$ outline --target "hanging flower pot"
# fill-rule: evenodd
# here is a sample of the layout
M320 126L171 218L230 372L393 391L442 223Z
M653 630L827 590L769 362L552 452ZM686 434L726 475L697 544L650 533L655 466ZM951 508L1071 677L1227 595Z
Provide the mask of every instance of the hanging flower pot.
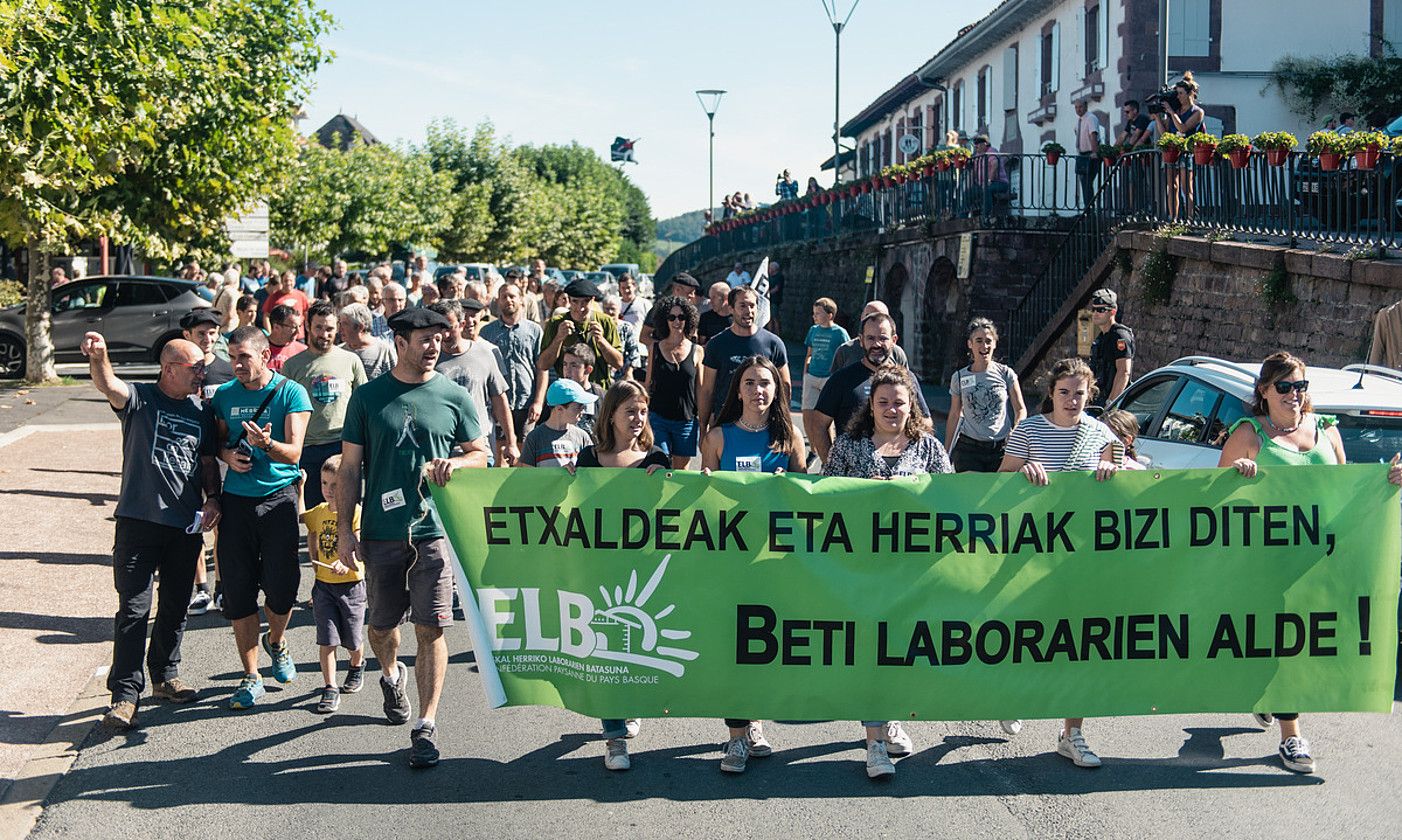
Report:
M863 194L870 194L872 187L872 182L868 180L869 181L863 181L859 186L860 192Z
M1289 158L1290 153L1290 149L1277 148L1265 150L1265 155L1268 165L1275 167L1280 167L1285 165Z
M1356 149L1354 154L1356 163L1359 169L1368 170L1372 170L1377 166L1381 152L1381 147L1377 144L1370 144L1367 146Z
M894 178L897 185L901 185L906 182L907 176L903 173L895 174Z
M1252 153L1252 149L1248 146L1247 148L1234 150L1228 153L1229 160L1233 169L1242 169L1248 166Z
M1175 147L1162 148L1162 158L1164 163L1170 165L1176 164L1179 160L1183 150Z
M957 169L964 169L969 161L968 157L962 155L953 156L953 166Z
M1046 153L1046 160L1048 164L1054 166L1058 164L1061 156L1060 152L1051 151Z
M1201 166L1205 166L1211 164L1216 152L1216 145L1203 143L1199 143L1194 146L1193 154L1194 164Z
M1331 172L1339 170L1341 166L1343 157L1342 153L1332 152L1323 152L1318 155L1321 171Z
M940 172L948 171L952 164L948 158L943 158L936 165L936 169Z
M932 164L930 164L925 166L923 171L926 178L934 177L935 170L935 166Z

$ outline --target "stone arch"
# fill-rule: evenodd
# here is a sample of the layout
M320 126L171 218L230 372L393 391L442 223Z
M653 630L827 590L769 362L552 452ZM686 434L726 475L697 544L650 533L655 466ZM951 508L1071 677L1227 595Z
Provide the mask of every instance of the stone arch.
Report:
M882 281L880 299L886 303L897 328L898 335L904 336L912 334L913 305L912 300L913 290L909 274L903 262L898 260L889 267Z
M959 293L955 265L947 256L940 255L933 260L927 277L922 309L920 316L924 327L921 354L926 361L924 372L925 378L937 384L961 359L958 329L951 329L951 319L960 309L957 298Z

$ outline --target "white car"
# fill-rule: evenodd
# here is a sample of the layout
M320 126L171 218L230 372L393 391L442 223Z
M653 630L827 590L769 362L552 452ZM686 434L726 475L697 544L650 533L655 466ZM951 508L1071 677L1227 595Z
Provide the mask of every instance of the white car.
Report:
M1260 364L1233 362L1206 356L1182 357L1137 379L1110 406L1134 413L1141 430L1135 446L1141 460L1146 459L1151 467L1172 468L1216 467L1222 447L1234 422L1250 413L1249 404ZM1307 367L1306 374L1314 412L1336 416L1348 462L1386 461L1402 449L1402 372L1388 368L1357 364L1342 368Z

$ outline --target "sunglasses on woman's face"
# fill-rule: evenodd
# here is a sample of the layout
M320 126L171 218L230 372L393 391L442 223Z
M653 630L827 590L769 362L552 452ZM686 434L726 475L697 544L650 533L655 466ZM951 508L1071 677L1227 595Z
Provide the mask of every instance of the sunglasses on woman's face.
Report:
M668 321L683 322L686 320L686 315L683 313L670 313L667 318Z
M1276 393L1282 395L1289 394L1292 390L1299 393L1303 393L1308 391L1309 381L1303 379L1298 381L1279 380L1273 383Z

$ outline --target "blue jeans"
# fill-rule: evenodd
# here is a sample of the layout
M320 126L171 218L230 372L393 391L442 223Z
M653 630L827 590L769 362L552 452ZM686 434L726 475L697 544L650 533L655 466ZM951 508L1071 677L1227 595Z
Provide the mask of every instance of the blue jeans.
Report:
M696 419L684 421L665 418L658 414L649 412L649 422L653 431L656 445L670 456L693 457L697 454L698 428Z
M622 738L626 736L626 723L625 719L601 719L603 738L608 739Z

